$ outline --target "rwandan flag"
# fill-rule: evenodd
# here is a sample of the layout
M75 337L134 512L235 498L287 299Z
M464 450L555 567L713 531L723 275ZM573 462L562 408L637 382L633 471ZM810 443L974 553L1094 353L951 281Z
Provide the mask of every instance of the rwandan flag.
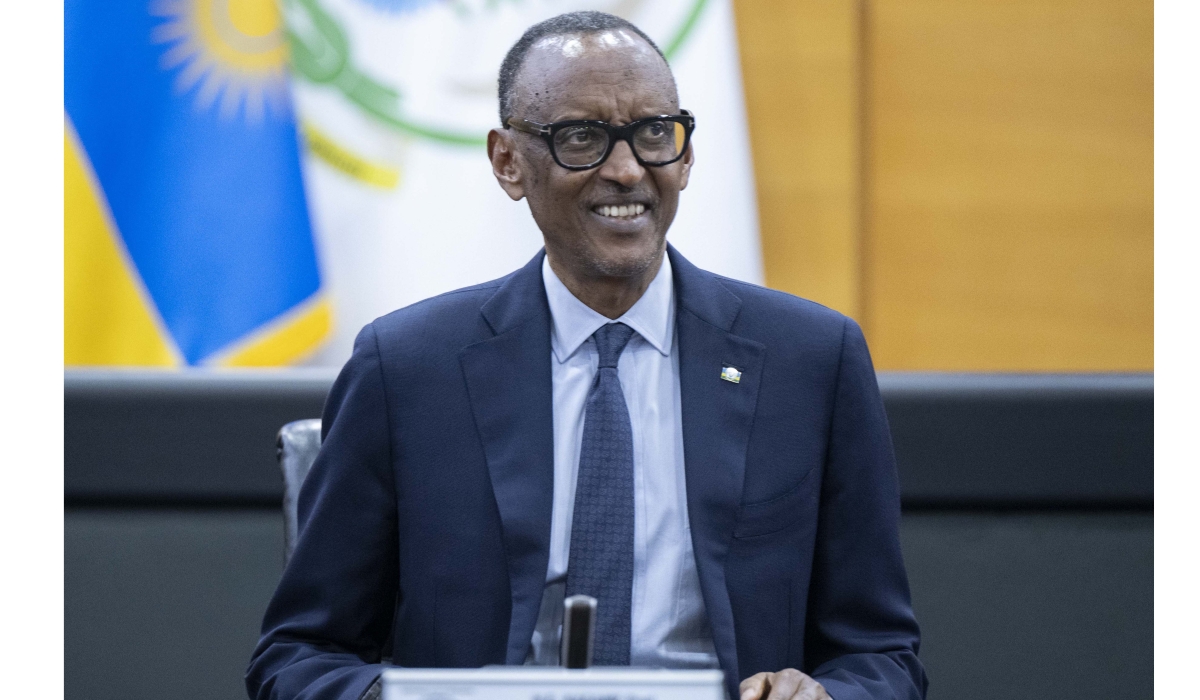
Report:
M275 0L65 0L65 356L67 365L273 365L291 362L313 351L331 325L330 305L323 295L300 172L297 138L287 85L285 40Z

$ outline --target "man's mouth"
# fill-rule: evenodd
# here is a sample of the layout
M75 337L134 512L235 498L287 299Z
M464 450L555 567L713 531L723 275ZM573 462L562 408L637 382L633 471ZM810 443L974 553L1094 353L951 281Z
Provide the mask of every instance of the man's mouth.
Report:
M601 216L615 218L633 218L645 212L646 208L643 204L631 204L627 205L602 205L593 207L592 211Z

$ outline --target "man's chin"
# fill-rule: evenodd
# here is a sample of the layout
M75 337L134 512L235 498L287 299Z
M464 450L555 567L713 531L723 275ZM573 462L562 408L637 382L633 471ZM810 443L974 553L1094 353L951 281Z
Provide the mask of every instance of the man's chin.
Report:
M589 260L593 273L599 276L610 277L628 278L642 276L658 260L663 246L643 247L637 250L629 251L594 251Z

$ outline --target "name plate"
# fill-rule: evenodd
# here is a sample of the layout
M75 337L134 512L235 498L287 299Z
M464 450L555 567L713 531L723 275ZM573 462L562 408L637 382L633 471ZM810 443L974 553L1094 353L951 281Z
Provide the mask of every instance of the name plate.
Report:
M383 700L725 700L722 670L686 670L611 668L568 669L556 667L498 666L479 669L420 669L388 668L383 671Z

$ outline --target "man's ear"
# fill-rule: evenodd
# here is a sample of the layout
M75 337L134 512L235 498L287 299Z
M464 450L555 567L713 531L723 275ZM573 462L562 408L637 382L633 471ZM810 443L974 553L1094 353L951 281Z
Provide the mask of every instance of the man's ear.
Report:
M680 190L685 189L688 183L690 175L690 171L694 162L694 157L693 146L689 142L688 148L681 161L682 167L680 177Z
M487 144L487 152L493 168L493 173L500 185L512 200L518 201L525 196L524 185L524 179L519 155L515 152L515 144L510 131L498 129L493 129L488 133Z

